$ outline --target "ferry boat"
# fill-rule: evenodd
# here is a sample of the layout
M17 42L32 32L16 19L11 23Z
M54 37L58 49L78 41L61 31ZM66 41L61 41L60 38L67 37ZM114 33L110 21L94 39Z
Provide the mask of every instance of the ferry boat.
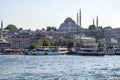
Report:
M3 53L5 54L16 55L24 55L26 51L25 50L15 49L4 49Z
M104 56L105 54L105 52L101 51L97 48L80 48L78 51L79 56L80 55L91 56Z
M39 48L34 51L28 51L27 54L30 55L55 55L66 54L68 52L67 48L53 47L46 47L44 48Z

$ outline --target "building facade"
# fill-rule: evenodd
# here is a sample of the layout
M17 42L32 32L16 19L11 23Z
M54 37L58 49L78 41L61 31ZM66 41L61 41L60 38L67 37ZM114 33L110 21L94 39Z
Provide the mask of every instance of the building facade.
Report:
M11 48L16 49L25 49L30 47L31 43L31 39L29 34L27 33L23 33L25 34L16 34L13 36L12 36L10 40Z
M77 45L77 44L82 43L83 46L98 46L97 42L96 44L96 39L94 38L84 36L86 35L82 36L78 35L80 34L76 34L74 37L74 44Z
M106 29L104 30L104 34L105 38L108 38L106 39L110 38L114 38L118 40L120 43L120 28L116 28L112 29Z

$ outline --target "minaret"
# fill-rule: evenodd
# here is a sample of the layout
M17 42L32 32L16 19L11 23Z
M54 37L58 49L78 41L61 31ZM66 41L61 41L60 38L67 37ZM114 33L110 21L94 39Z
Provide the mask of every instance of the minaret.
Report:
M81 29L81 10L80 8L79 17L79 21L80 31Z
M1 40L3 37L3 21L1 19Z
M80 29L79 27L80 39L80 43L81 41L82 33L81 22L81 10L80 8L79 17L79 23Z
M98 15L96 18L96 27L98 27Z
M77 12L77 27L78 25L78 20L79 22L78 14Z
M93 21L93 25L95 25L94 22L94 18Z

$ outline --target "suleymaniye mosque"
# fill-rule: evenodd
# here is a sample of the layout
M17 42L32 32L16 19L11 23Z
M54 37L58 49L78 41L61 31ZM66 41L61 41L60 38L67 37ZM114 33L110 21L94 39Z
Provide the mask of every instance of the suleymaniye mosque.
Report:
M81 32L81 11L80 9L79 15L77 12L77 23L70 17L66 18L64 22L60 25L59 30L60 32L69 33L77 33Z
M78 26L72 18L69 17L65 19L64 23L61 24L59 30L60 32L64 32L69 33L67 32L77 33L78 31Z

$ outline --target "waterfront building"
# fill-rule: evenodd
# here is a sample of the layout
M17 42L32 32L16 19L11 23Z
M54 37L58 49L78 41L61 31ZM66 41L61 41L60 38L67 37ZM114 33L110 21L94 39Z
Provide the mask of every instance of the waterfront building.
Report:
M82 40L84 46L97 46L96 39L95 38L87 37L81 37L81 41Z
M80 34L75 34L74 39L74 45L76 45L80 43L82 43L83 46L98 46L97 42L96 44L96 39L91 37L87 37L84 35L83 34L80 38Z
M30 35L29 33L15 33L13 37L12 35L10 39L11 47L11 48L16 49L24 49L29 48L31 44L31 40Z

